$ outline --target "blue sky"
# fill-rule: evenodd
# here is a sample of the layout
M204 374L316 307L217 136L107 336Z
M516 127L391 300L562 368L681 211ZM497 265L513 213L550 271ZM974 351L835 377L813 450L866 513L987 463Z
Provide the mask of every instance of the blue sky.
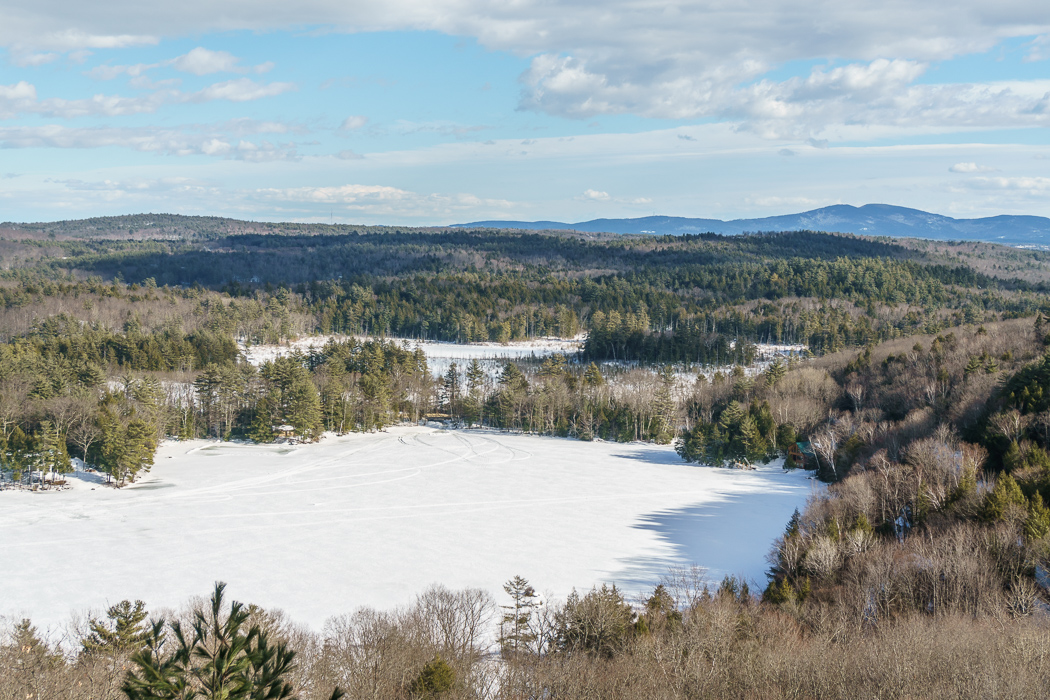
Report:
M161 8L117 0L93 7L64 0L2 0L0 7L0 220L32 221L151 211L232 216L251 219L404 224L441 224L493 218L579 220L654 214L732 218L789 213L831 204L885 202L966 218L1006 213L1050 215L1050 6L1043 2L963 3L741 0L737 2L563 1L400 0L369 5L331 0L241 3L192 0Z

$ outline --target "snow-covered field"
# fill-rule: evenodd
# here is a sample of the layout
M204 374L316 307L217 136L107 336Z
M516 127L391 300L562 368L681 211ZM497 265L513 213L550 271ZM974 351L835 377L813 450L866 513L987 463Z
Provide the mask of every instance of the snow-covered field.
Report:
M487 372L494 376L505 361L548 357L554 354L572 355L582 348L583 339L541 338L528 341L512 342L506 344L494 343L461 344L396 338L386 339L412 349L421 348L427 357L430 368L435 375L441 376L454 361L462 368L473 359L478 359ZM281 345L268 345L242 346L242 352L251 364L260 365L269 360L298 351L306 353L313 349L320 349L330 340L346 340L348 336L325 335L321 336L309 336Z
M813 486L802 471L784 473L777 463L748 472L683 464L671 448L645 444L594 443L484 431L451 431L409 426L378 433L325 438L320 444L260 446L198 441L165 443L150 474L120 491L105 487L85 473L72 490L45 492L0 491L0 571L4 582L0 616L26 616L52 629L68 621L71 611L99 610L124 598L145 600L151 609L180 606L191 596L207 593L215 580L226 580L237 599L285 609L293 617L318 629L326 618L365 605L388 607L406 602L431 583L486 588L502 600L501 584L518 573L557 597L602 581L616 582L630 594L651 588L670 565L695 563L708 567L714 582L729 572L764 583L765 553L796 507L802 507Z
M489 380L494 380L499 376L506 361L540 359L556 354L573 356L583 348L584 336L570 339L558 338L541 338L504 344L496 343L461 344L394 338L387 339L412 349L421 348L426 355L431 373L438 378L455 362L462 373L471 360L477 359ZM346 340L348 336L325 335L321 336L308 336L280 345L241 346L242 351L249 362L257 366L274 359L297 351L305 353L322 347L330 340ZM756 357L754 362L744 370L747 375L759 375L777 358L799 357L805 353L806 345L756 344ZM710 381L716 372L729 373L734 368L730 365L703 367L676 365L675 372L680 388L687 389L700 373ZM599 363L604 371L613 375L630 371L639 366L638 362L606 361Z

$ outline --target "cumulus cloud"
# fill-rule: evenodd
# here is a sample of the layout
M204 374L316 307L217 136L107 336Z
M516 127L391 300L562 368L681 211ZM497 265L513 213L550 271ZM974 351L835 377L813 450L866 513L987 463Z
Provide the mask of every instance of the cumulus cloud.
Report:
M368 121L367 117L360 115L351 115L344 120L340 127L341 130L347 131L351 131L359 129L365 126Z
M818 66L807 76L778 81L763 79L755 81L747 70L676 77L666 83L613 81L606 75L594 73L582 62L569 56L539 56L523 79L529 88L523 99L523 107L578 118L626 112L657 118L721 118L739 122L744 128L771 139L808 139L814 147L827 147L827 138L813 138L831 126L974 128L1040 127L1050 125L1050 81L1017 81L982 84L916 84L927 68L926 63L902 59L879 59L829 68Z
M586 189L581 196L584 199L598 201L607 201L610 199L610 195L606 192L592 189Z
M0 118L8 117L20 112L25 111L37 104L37 94L35 86L25 81L21 81L11 85L0 85Z
M1029 59L1045 58L1050 27L1050 9L1025 1L989 6L985 0L959 0L948 17L937 3L898 3L889 8L880 0L859 0L849 3L801 3L796 0L741 0L730 5L704 0L656 4L626 0L593 3L529 0L508 4L471 0L393 0L381 3L348 3L337 0L310 0L292 5L274 0L240 3L229 0L191 0L163 7L121 0L98 4L10 0L0 32L0 43L18 55L152 43L163 37L240 30L275 30L309 25L336 31L428 30L476 38L485 47L531 57L521 107L584 119L598 114L631 113L668 118L715 117L747 121L755 131L771 135L810 132L835 124L893 124L921 118L949 119L970 113L968 127L996 121L997 126L1022 126L1035 104L1015 101L1000 107L994 91L955 89L940 92L913 82L929 62L985 51L1007 38L1041 36L1031 44ZM771 69L787 62L827 59L845 64L815 70L807 80L756 84ZM242 70L228 53L197 48L181 59L191 71Z

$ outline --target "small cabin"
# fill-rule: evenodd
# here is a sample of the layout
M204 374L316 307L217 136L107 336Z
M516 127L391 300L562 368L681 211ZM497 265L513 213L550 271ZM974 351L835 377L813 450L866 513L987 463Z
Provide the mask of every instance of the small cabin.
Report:
M789 446L787 452L796 466L806 469L815 469L817 465L816 460L816 455L809 441L804 442L795 442Z
M276 438L293 439L297 437L294 426L286 424L274 426L273 427L274 434Z

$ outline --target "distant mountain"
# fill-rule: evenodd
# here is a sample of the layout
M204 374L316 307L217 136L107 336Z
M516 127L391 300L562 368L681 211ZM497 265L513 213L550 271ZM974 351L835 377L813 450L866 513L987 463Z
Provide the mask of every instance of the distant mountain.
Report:
M1025 247L1050 247L1050 219L1044 217L1004 215L977 219L958 219L913 209L882 204L869 204L860 207L836 205L790 215L726 221L712 219L654 216L631 219L599 219L577 223L545 221L530 222L510 221L483 221L457 225L464 228L480 227L531 230L567 230L629 234L649 233L663 235L676 235L698 233L740 234L745 232L807 230L850 233L866 235L949 240L985 241Z

